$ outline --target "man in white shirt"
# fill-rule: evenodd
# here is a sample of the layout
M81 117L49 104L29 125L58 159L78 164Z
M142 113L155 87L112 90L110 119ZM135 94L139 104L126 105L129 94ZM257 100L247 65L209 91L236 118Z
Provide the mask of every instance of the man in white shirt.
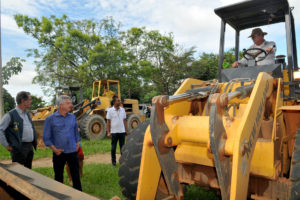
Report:
M116 149L117 143L119 140L120 151L121 151L125 141L125 135L128 135L128 131L126 119L126 113L124 109L125 108L120 107L121 103L120 99L116 97L112 99L112 102L113 106L107 110L107 116L106 114L107 122L107 136L111 138L112 138L111 147L111 153L112 165L115 166L116 164Z
M253 28L251 35L250 34L249 38L251 37L254 43L254 44L249 47L249 49L255 48L259 48L265 50L267 54L261 53L256 57L256 63L258 66L261 65L266 65L275 64L275 58L276 46L275 42L271 41L267 41L264 39L264 35L268 34L267 33L262 31L263 30L259 28L255 28L254 30ZM240 59L242 60L237 61L232 64L232 67L236 68L239 64L242 65L247 65L247 60L244 58ZM247 52L253 54L258 53L259 50L252 50ZM248 58L250 58L249 54L245 56ZM265 55L267 57L263 59L262 59Z

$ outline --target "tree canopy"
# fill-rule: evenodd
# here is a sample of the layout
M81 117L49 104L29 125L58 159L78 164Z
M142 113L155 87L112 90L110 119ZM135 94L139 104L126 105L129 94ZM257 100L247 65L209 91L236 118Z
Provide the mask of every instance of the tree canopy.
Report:
M23 62L25 62L25 60L18 57L12 57L4 66L2 69L2 81L3 85L6 85L11 77L12 76L17 74L21 72L23 67L22 61ZM2 88L3 94L4 109L3 109L5 113L14 108L15 108L15 100L8 91L4 88Z
M12 109L14 109L16 105L15 102L15 100L8 91L4 88L3 89L3 93L4 107L4 111L5 113L11 110Z
M23 64L21 63L26 61L25 60L18 57L12 57L5 65L2 69L2 81L4 85L7 84L8 84L8 82L11 77L12 76L17 74L21 72L22 70Z
M72 21L65 15L60 18L54 16L48 17L42 17L42 19L32 18L22 15L14 15L18 26L23 28L24 32L36 39L39 45L39 49L28 49L28 56L33 56L35 60L37 75L32 82L46 86L55 87L62 85L71 85L78 84L83 87L91 87L93 80L108 79L112 79L126 77L130 83L130 78L136 78L132 74L136 67L130 63L130 55L127 54L119 38L119 25L112 18L108 18L97 21L88 20Z
M31 108L29 109L34 110L38 108L44 107L46 104L46 102L41 98L43 97L38 97L34 95L31 95L32 102L31 104Z
M55 16L37 18L33 18L20 14L14 16L18 26L22 28L24 32L34 38L39 43L39 48L35 49L28 49L28 55L35 58L37 76L33 78L33 82L45 86L49 86L53 88L63 85L79 85L86 91L90 91L94 80L112 79L119 80L121 85L121 92L123 97L137 98L144 102L150 102L153 96L161 94L165 94L170 95L176 90L183 79L190 77L199 78L205 80L216 78L217 71L218 55L211 53L202 53L198 59L195 55L195 47L185 49L174 43L173 33L163 34L155 30L149 30L144 27L140 28L134 27L127 30L121 30L120 24L111 17L98 20L71 20L65 15L59 18ZM231 50L225 53L225 64L231 63L234 58ZM86 98L91 96L85 91Z

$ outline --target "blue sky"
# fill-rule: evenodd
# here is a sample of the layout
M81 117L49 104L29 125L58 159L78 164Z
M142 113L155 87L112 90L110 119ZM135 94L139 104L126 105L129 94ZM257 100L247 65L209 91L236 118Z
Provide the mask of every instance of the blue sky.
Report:
M195 45L197 52L195 56L197 56L203 52L212 52L217 53L219 45L220 20L214 13L214 8L242 1L240 0L168 0L1 0L2 12L2 52L3 66L12 56L17 56L26 59L23 70L19 75L14 76L10 79L9 84L4 86L14 97L19 90L26 90L37 96L42 96L44 100L48 101L52 98L44 95L40 86L32 84L32 78L37 74L34 70L35 66L32 58L26 57L26 49L38 47L36 41L24 34L22 30L17 27L13 18L13 14L24 14L33 17L37 17L55 15L59 17L63 14L65 14L72 19L92 19L96 20L111 16L116 20L121 22L124 30L133 27L140 27L145 26L149 29L158 30L162 33L166 33L173 32L175 41L185 49ZM263 26L263 30L269 33L265 38L277 42L277 55L282 54L286 54L285 31L285 25L282 23L277 25ZM290 5L295 7L293 12L295 17L296 25L296 37L300 40L300 0L289 0ZM247 38L252 30L246 30L241 32L240 49L246 48L251 45L251 40ZM232 29L227 26L225 48L230 48L234 46L234 33ZM298 52L300 51L299 45Z

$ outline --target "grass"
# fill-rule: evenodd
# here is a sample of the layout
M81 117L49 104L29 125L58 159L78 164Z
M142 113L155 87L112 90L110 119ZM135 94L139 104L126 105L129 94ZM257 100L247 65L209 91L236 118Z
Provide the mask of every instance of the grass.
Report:
M117 167L112 167L111 164L85 164L83 169L86 176L82 177L81 181L82 183L82 187L84 192L94 196L109 199L116 195L124 199L125 199L121 192L121 188L118 183L119 179L118 174L119 165L117 163ZM87 140L83 139L81 143L82 143L83 150L85 155L89 155L100 154L110 152L111 143L111 139L107 138L103 140ZM217 200L221 198L214 193L216 192L206 190L199 187L195 185L191 185L186 187L185 194L185 199L190 200L196 200L200 199L211 200ZM48 157L52 157L52 151L47 148L45 149L38 149L34 155L34 159L36 159ZM52 167L45 167L41 168L37 168L33 169L35 171L49 177L54 179L54 173ZM0 160L10 160L10 153L0 144ZM69 185L68 184L68 178L65 172L65 184ZM119 148L117 148L117 153L120 153Z
M115 167L113 167L109 164L85 164L83 170L84 175L81 179L82 188L84 192L97 197L101 198L110 199L114 196L118 196L122 199L126 199L121 192L121 188L118 183L119 179L118 175L119 164ZM220 196L219 196L213 191L206 190L200 187L195 185L186 186L185 190L184 199L189 200L220 200ZM44 167L42 168L34 168L33 170L46 176L54 179L54 173L52 167ZM69 186L68 179L66 171L64 174L64 183Z
M84 192L97 197L101 198L110 199L114 196L118 195L121 199L125 199L121 192L121 188L118 183L119 179L118 175L118 171L119 165L113 168L111 164L85 164L83 170L84 175L81 179L82 188ZM49 167L45 167L41 168L37 168L33 169L35 171L51 178L54 178L53 168ZM65 171L64 179L64 183L68 185L68 179L67 174Z
M101 154L105 153L110 152L111 144L111 140L110 138L106 138L102 140L90 140L82 139L81 143L82 145L83 151L86 156L88 155ZM37 151L34 152L34 160L37 159L48 157L52 157L52 150L48 148L42 149L43 148L38 148ZM1 144L0 146L0 160L9 160L11 159L10 154ZM120 153L120 151L118 147L117 149L117 153Z
M186 190L184 194L184 199L189 200L204 200L202 199L209 200L220 200L221 198L221 197L217 195L214 191L210 190L206 190L196 185L188 185L190 186L186 186Z

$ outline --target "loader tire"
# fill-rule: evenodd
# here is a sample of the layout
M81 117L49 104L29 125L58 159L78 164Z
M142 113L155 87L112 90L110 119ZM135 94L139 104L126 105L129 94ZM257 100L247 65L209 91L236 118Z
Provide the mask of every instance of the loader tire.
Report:
M84 130L83 126L84 128L85 118L88 116L84 116L79 122L80 136L83 138L87 138L87 136L86 136L84 131L82 130Z
M296 133L295 141L294 146L291 164L290 178L292 185L291 183L290 192L290 200L296 200L300 199L300 128L299 128Z
M127 122L128 130L129 134L137 127L142 123L140 117L137 115L133 113L132 113L128 115L127 118Z
M122 192L125 197L131 200L136 199L136 195L138 183L139 174L141 158L143 145L144 137L145 132L150 122L146 121L142 123L132 131L132 133L128 136L126 144L123 146L122 150L122 154L120 158L120 167L118 173L118 174L120 178L119 183L122 188Z
M106 136L106 124L105 120L102 116L95 114L87 116L83 119L82 120L80 124L81 125L80 127L81 135L85 136L86 138L90 140L99 139L104 139Z

